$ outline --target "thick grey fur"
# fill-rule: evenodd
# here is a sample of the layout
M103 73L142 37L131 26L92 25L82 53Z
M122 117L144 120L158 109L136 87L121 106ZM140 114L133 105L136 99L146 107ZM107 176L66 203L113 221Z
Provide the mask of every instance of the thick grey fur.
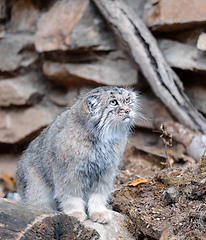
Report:
M131 127L134 123L138 116L139 104L138 96L133 90L115 87L100 87L95 89L83 96L70 108L57 117L55 121L45 129L41 133L37 138L32 141L20 160L18 164L17 173L17 189L22 201L31 204L36 205L41 208L59 210L71 215L76 216L80 221L84 221L88 215L94 221L105 223L111 219L112 215L111 211L107 210L106 205L107 199L112 189L113 183L121 157L125 149L129 132Z

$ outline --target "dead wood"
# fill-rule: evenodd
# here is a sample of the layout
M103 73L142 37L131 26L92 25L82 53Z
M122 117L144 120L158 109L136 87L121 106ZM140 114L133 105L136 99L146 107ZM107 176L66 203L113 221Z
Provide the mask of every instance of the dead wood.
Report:
M41 210L29 205L8 200L0 198L0 239L14 239L19 240L28 239L49 239L47 240L56 239L99 239L99 234L94 230L86 228L75 218L67 215L60 212L52 211L48 212Z
M125 49L132 57L141 70L157 97L163 102L177 120L192 129L202 133L206 134L206 123L204 118L191 103L185 93L181 82L179 78L166 62L161 53L157 45L156 40L141 19L135 14L131 8L119 0L93 0L93 1L113 30L118 39Z

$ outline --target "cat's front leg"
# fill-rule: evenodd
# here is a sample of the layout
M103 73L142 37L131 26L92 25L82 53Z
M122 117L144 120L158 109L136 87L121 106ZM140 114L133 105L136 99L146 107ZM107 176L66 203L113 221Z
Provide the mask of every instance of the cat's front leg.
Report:
M65 214L68 214L69 216L73 216L77 218L79 221L84 222L82 221L86 220L87 216L85 212L85 205L84 200L80 197L69 195L65 195L61 200L59 206Z
M112 216L112 211L107 209L106 205L107 201L107 196L104 195L106 194L100 193L92 193L90 196L88 203L88 209L89 215L91 219L92 220L96 222L103 223L107 223L111 220Z
M83 222L87 218L87 214L85 212L85 202L84 202L82 190L81 191L82 186L81 182L76 179L77 178L70 179L68 175L66 183L62 178L66 175L62 174L55 182L56 183L55 190L54 199L55 197L59 209L66 214L76 217L79 221Z

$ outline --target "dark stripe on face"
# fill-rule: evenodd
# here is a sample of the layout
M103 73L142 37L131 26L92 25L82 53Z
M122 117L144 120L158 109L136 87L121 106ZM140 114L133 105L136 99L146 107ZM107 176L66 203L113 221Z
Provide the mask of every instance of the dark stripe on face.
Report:
M105 125L105 123L109 115L109 114L113 112L113 110L110 110L107 114L101 127L101 131L102 129Z

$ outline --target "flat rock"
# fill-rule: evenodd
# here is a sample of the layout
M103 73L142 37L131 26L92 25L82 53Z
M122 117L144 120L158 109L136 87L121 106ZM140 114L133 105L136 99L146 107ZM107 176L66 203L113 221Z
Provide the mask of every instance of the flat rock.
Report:
M5 72L10 72L15 70L21 67L26 67L33 63L33 62L37 60L38 56L38 54L34 51L33 42L33 36L29 34L25 34L21 33L23 34L6 34L3 39L0 40L0 71Z
M116 212L113 212L113 217L109 224L101 224L90 221L92 220L87 220L82 224L86 227L96 230L99 234L101 238L101 240L113 240L122 239L129 240L133 240L137 239L130 233L134 231L132 222L131 221L129 218L123 215Z
M60 107L71 107L77 100L79 96L84 94L87 92L88 92L94 88L93 86L93 88L89 86L87 87L77 87L73 86L68 89L66 89L56 88L49 92L48 98L51 102Z
M23 239L42 239L46 240L55 239L89 240L100 239L99 235L94 229L87 228L76 219L60 212L49 210L51 211L46 211L42 210L30 205L9 200L0 198L0 239L14 239L18 240Z
M20 142L25 141L31 140L31 135L35 133L39 130L51 123L54 119L56 114L55 113L55 109L53 108L52 110L47 107L35 106L36 107L32 107L24 109L1 109L0 112L0 120L1 118L0 125L0 143L12 144Z
M37 208L28 204L20 203L10 200L0 198L0 238L4 239L6 237L9 239L13 238L18 239L31 239L31 237L35 238L46 239L50 239L54 236L58 239L64 239L93 240L97 239L106 240L113 240L122 239L133 240L137 239L129 232L134 230L132 222L126 217L116 212L113 213L113 218L111 222L107 224L101 224L90 221L92 220L87 220L81 224L75 217L72 217L60 212L49 210L51 211L45 211Z
M144 13L144 7L147 2L148 1L142 0L137 0L139 1L133 0L124 0L124 3L133 9L136 15L137 13L138 17L142 18L142 14Z
M11 8L11 18L9 26L9 29L13 31L11 32L35 32L36 30L37 24L40 14L38 10L35 6L33 2L31 0L25 1L19 0L17 0L13 2Z
M39 101L42 97L44 93L43 92L39 92L39 89L32 84L32 82L36 81L37 75L31 74L26 74L28 75L20 76L15 78L2 80L0 82L0 106L5 107L7 107L13 105L19 106L23 105L34 104Z
M197 43L197 47L199 50L206 51L206 33L201 33L198 39Z
M164 39L159 39L158 41L159 47L163 54L166 60L169 64L172 67L179 68L184 70L199 71L205 72L206 70L206 59L204 53L205 52L200 51L194 46L187 44L181 43L176 41Z
M77 84L94 83L108 85L126 86L130 85L138 83L137 82L138 71L136 66L121 52L117 51L119 52L114 52L110 53L107 57L99 58L99 60L94 62L88 63L80 63L82 64L73 63L45 62L43 65L43 72L46 77L50 80L67 85Z
M147 5L145 7L144 19L146 23L152 30L165 31L178 30L184 28L189 28L194 26L198 24L202 24L206 23L206 10L205 6L206 4L206 0L186 0L188 1L182 0L149 0Z
M43 15L38 24L38 28L35 39L35 47L38 52L44 52L58 50L70 50L85 49L102 50L109 50L116 49L116 42L111 31L99 13L94 6L91 1L87 0L80 0L72 1L74 0L65 1L61 0L54 4L50 9L50 10Z
M173 122L173 118L172 117L166 108L163 103L161 103L158 99L151 95L147 94L148 95L144 94L146 95L141 96L141 113L147 118L144 120L137 121L137 126L144 127L144 128L159 129L160 125L167 121Z
M186 93L190 99L193 105L200 111L205 114L206 114L206 88L203 86L199 85L195 85L195 86L186 87L185 90Z

